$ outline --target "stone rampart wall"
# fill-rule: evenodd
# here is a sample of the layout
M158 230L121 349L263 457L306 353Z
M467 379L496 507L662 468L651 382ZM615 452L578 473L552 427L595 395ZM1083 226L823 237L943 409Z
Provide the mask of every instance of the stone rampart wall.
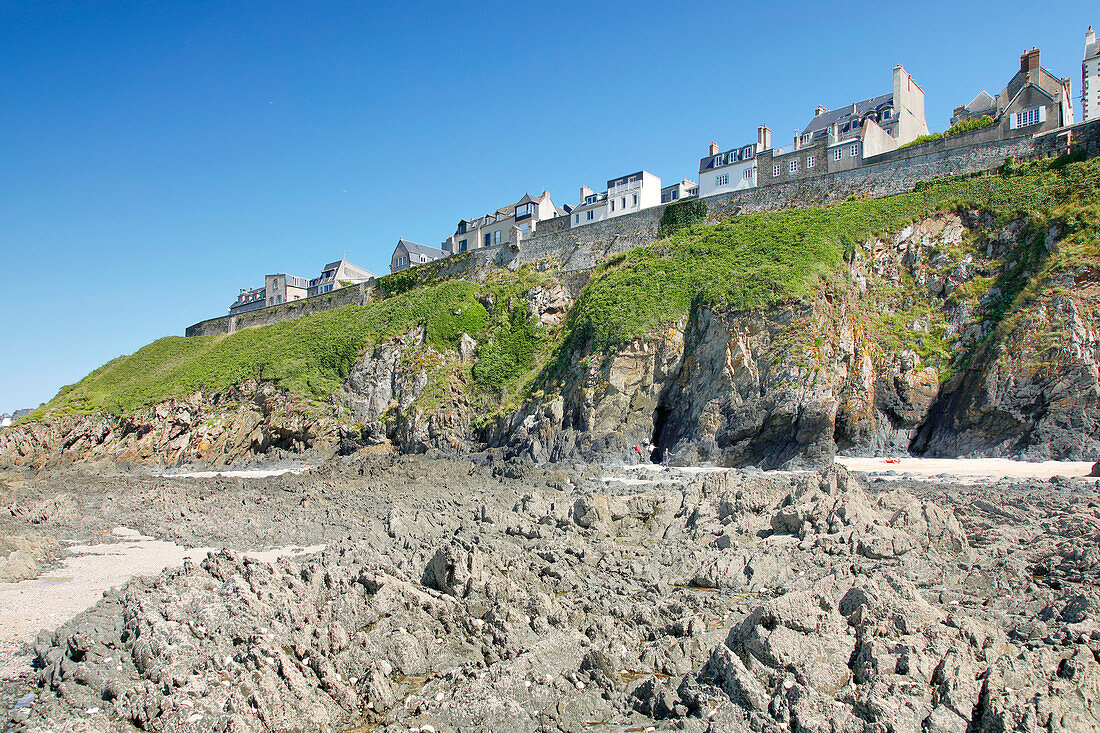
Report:
M973 173L997 168L1009 158L1020 160L1056 155L1071 150L1089 155L1100 155L1100 119L1037 136L991 139L995 132L989 128L884 153L856 169L706 197L711 222L736 213L754 213L843 202L851 195L878 197L908 192L918 183L945 176ZM606 257L654 242L665 205L569 229L567 217L540 222L534 235L521 240L517 247L507 245L474 250L423 265L426 280L453 278L477 279L493 268L531 264L573 272L591 269ZM227 316L198 323L187 329L187 336L223 333L294 318L332 308L369 302L373 291L367 284L232 317Z

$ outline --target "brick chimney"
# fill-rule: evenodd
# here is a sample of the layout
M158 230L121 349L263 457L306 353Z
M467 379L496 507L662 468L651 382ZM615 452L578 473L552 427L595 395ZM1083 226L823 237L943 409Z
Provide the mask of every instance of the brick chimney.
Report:
M709 155L713 156L718 154L719 150L719 146L718 146L717 142L711 141L709 148Z
M588 196L593 195L593 191L590 187L586 186L580 186L580 203L583 204Z
M758 133L757 152L767 150L771 148L770 140L771 132L769 128L765 125L758 126Z
M815 109L814 116L816 117L828 111L824 106L820 105Z
M1025 51L1021 56L1021 71L1026 72L1037 71L1040 67L1040 51L1034 46L1031 51Z

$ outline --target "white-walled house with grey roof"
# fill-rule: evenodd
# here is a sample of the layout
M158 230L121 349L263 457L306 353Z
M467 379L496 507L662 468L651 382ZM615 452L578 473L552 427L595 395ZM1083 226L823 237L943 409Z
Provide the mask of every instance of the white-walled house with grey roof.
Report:
M584 226L598 221L644 210L661 204L661 179L645 170L608 180L606 190L598 194L586 186L581 188L581 198L577 206L571 210L570 227Z
M345 260L335 261L324 266L319 276L310 280L308 287L308 296L320 295L343 287L368 281L374 278L374 274Z
M756 143L745 145L722 152L716 142L711 142L708 156L701 159L699 165L699 176L698 193L701 198L722 193L750 188L756 186ZM762 135L765 128L761 128L757 135Z

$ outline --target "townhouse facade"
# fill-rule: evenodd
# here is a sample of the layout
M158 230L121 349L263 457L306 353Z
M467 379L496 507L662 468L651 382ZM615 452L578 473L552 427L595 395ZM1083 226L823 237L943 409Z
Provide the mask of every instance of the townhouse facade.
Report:
M597 193L587 186L582 186L580 190L580 201L569 213L571 227L582 226L660 205L662 191L660 178L644 170L609 180L603 192Z
M1020 56L1020 67L1002 91L994 97L983 90L967 105L956 107L951 118L952 126L970 119L988 116L993 120L991 135L1004 138L1041 133L1074 124L1072 85L1069 78L1059 78L1040 65L1040 49L1033 48Z
M763 149L770 147L770 130L762 125L758 130L758 142L721 152L717 142L710 143L708 156L701 159L699 165L699 197L704 197L749 188L756 186L756 156L758 148Z
M441 249L448 254L459 254L479 248L518 243L520 239L535 233L538 222L553 218L561 213L554 204L548 192L544 191L540 196L526 194L515 204L498 209L494 212L474 219L463 219L458 223L455 233L444 242Z
M229 307L228 311L230 315L236 315L242 313L260 309L267 307L266 298L266 286L257 288L247 289L241 288L238 297Z
M858 167L863 159L896 149L928 133L924 112L924 92L901 65L894 67L892 92L863 100L832 111L820 105L815 111L813 117L801 131L796 131L791 148L776 149L758 144L757 157L757 185L767 185L826 175Z
M697 197L699 190L699 186L692 180L685 178L679 182L661 189L661 197L660 201L662 204L671 203L683 199Z
M1100 45L1097 41L1096 34L1090 25L1086 33L1084 56L1082 64L1082 121L1086 121L1100 117Z

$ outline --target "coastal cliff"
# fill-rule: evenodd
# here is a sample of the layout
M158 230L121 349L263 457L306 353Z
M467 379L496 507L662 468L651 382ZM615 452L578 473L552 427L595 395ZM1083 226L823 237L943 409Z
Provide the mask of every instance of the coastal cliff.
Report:
M463 453L486 450L537 461L628 460L633 445L648 440L672 450L676 462L787 468L821 465L840 453L1001 456L1089 460L1100 454L1100 163L1062 159L933 182L907 194L783 212L727 215L689 226L579 272L560 271L553 261L487 271L478 282L432 277L430 268L382 279L387 298L225 336L164 339L106 365L0 436L0 463L34 466L94 460L160 465L221 464L277 454L348 453L369 448Z

